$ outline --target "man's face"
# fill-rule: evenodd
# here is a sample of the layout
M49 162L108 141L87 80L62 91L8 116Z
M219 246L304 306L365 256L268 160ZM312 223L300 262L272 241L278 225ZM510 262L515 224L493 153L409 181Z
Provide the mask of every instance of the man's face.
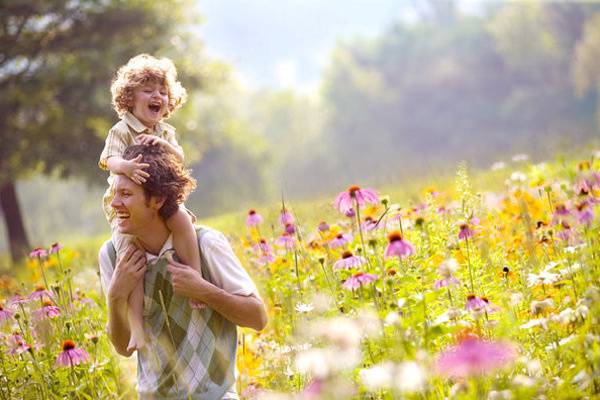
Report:
M131 104L132 112L143 124L149 128L153 128L163 117L167 111L169 98L167 88L156 80L151 80L134 89L133 103Z
M160 205L154 197L147 202L143 188L132 181L124 175L116 175L114 188L115 194L111 204L117 215L117 228L120 233L140 236L150 224L159 218L158 213Z

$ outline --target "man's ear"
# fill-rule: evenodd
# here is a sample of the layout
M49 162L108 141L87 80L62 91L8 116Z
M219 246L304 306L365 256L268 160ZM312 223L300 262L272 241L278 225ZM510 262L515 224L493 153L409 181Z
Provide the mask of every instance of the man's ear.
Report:
M160 210L161 206L162 207L166 200L166 196L160 197L155 197L157 196L153 197L152 196L150 203L151 207L155 209L156 210Z

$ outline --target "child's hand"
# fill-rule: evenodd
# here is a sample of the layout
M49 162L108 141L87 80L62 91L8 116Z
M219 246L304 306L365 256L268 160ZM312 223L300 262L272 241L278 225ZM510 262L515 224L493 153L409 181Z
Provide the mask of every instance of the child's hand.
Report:
M147 179L150 175L146 172L142 170L150 165L146 163L140 163L142 156L140 153L135 159L129 160L125 160L123 167L123 170L126 176L130 178L136 184L140 185L146 182L146 177Z
M158 145L162 147L166 147L167 141L159 137L147 134L140 134L136 136L136 138L139 144L146 145Z

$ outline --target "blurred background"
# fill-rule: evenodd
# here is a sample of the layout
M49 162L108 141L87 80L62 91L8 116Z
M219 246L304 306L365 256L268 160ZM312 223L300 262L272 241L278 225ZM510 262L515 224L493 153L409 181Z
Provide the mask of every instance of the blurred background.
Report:
M173 59L189 95L188 102L168 120L176 129L199 186L186 205L202 218L282 201L300 201L333 195L351 185L387 187L453 171L462 159L475 168L486 168L517 153L526 153L533 159L544 159L597 143L600 72L600 3L563 1L339 0L166 0L152 3L140 0L4 0L0 2L0 178L0 252L11 253L15 260L33 247L85 236L110 235L100 207L107 174L96 166L108 130L118 119L110 104L110 82L117 69L135 54L148 53Z

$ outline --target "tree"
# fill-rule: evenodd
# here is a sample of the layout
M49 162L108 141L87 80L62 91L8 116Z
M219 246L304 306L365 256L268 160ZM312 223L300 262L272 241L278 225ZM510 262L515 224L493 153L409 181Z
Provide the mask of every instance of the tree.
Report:
M197 46L190 39L189 25L200 20L190 0L170 0L158 2L115 0L5 0L0 3L0 106L4 110L0 115L0 201L6 225L12 258L16 261L27 252L29 245L15 189L16 181L35 173L58 173L62 176L78 175L97 182L106 177L99 173L96 160L102 148L103 139L116 116L110 108L109 83L117 68L134 55L144 52L173 57L173 54L185 54L188 60L175 59L189 86L197 86L204 75L210 74L210 67L198 67L201 48L188 49L184 46Z

